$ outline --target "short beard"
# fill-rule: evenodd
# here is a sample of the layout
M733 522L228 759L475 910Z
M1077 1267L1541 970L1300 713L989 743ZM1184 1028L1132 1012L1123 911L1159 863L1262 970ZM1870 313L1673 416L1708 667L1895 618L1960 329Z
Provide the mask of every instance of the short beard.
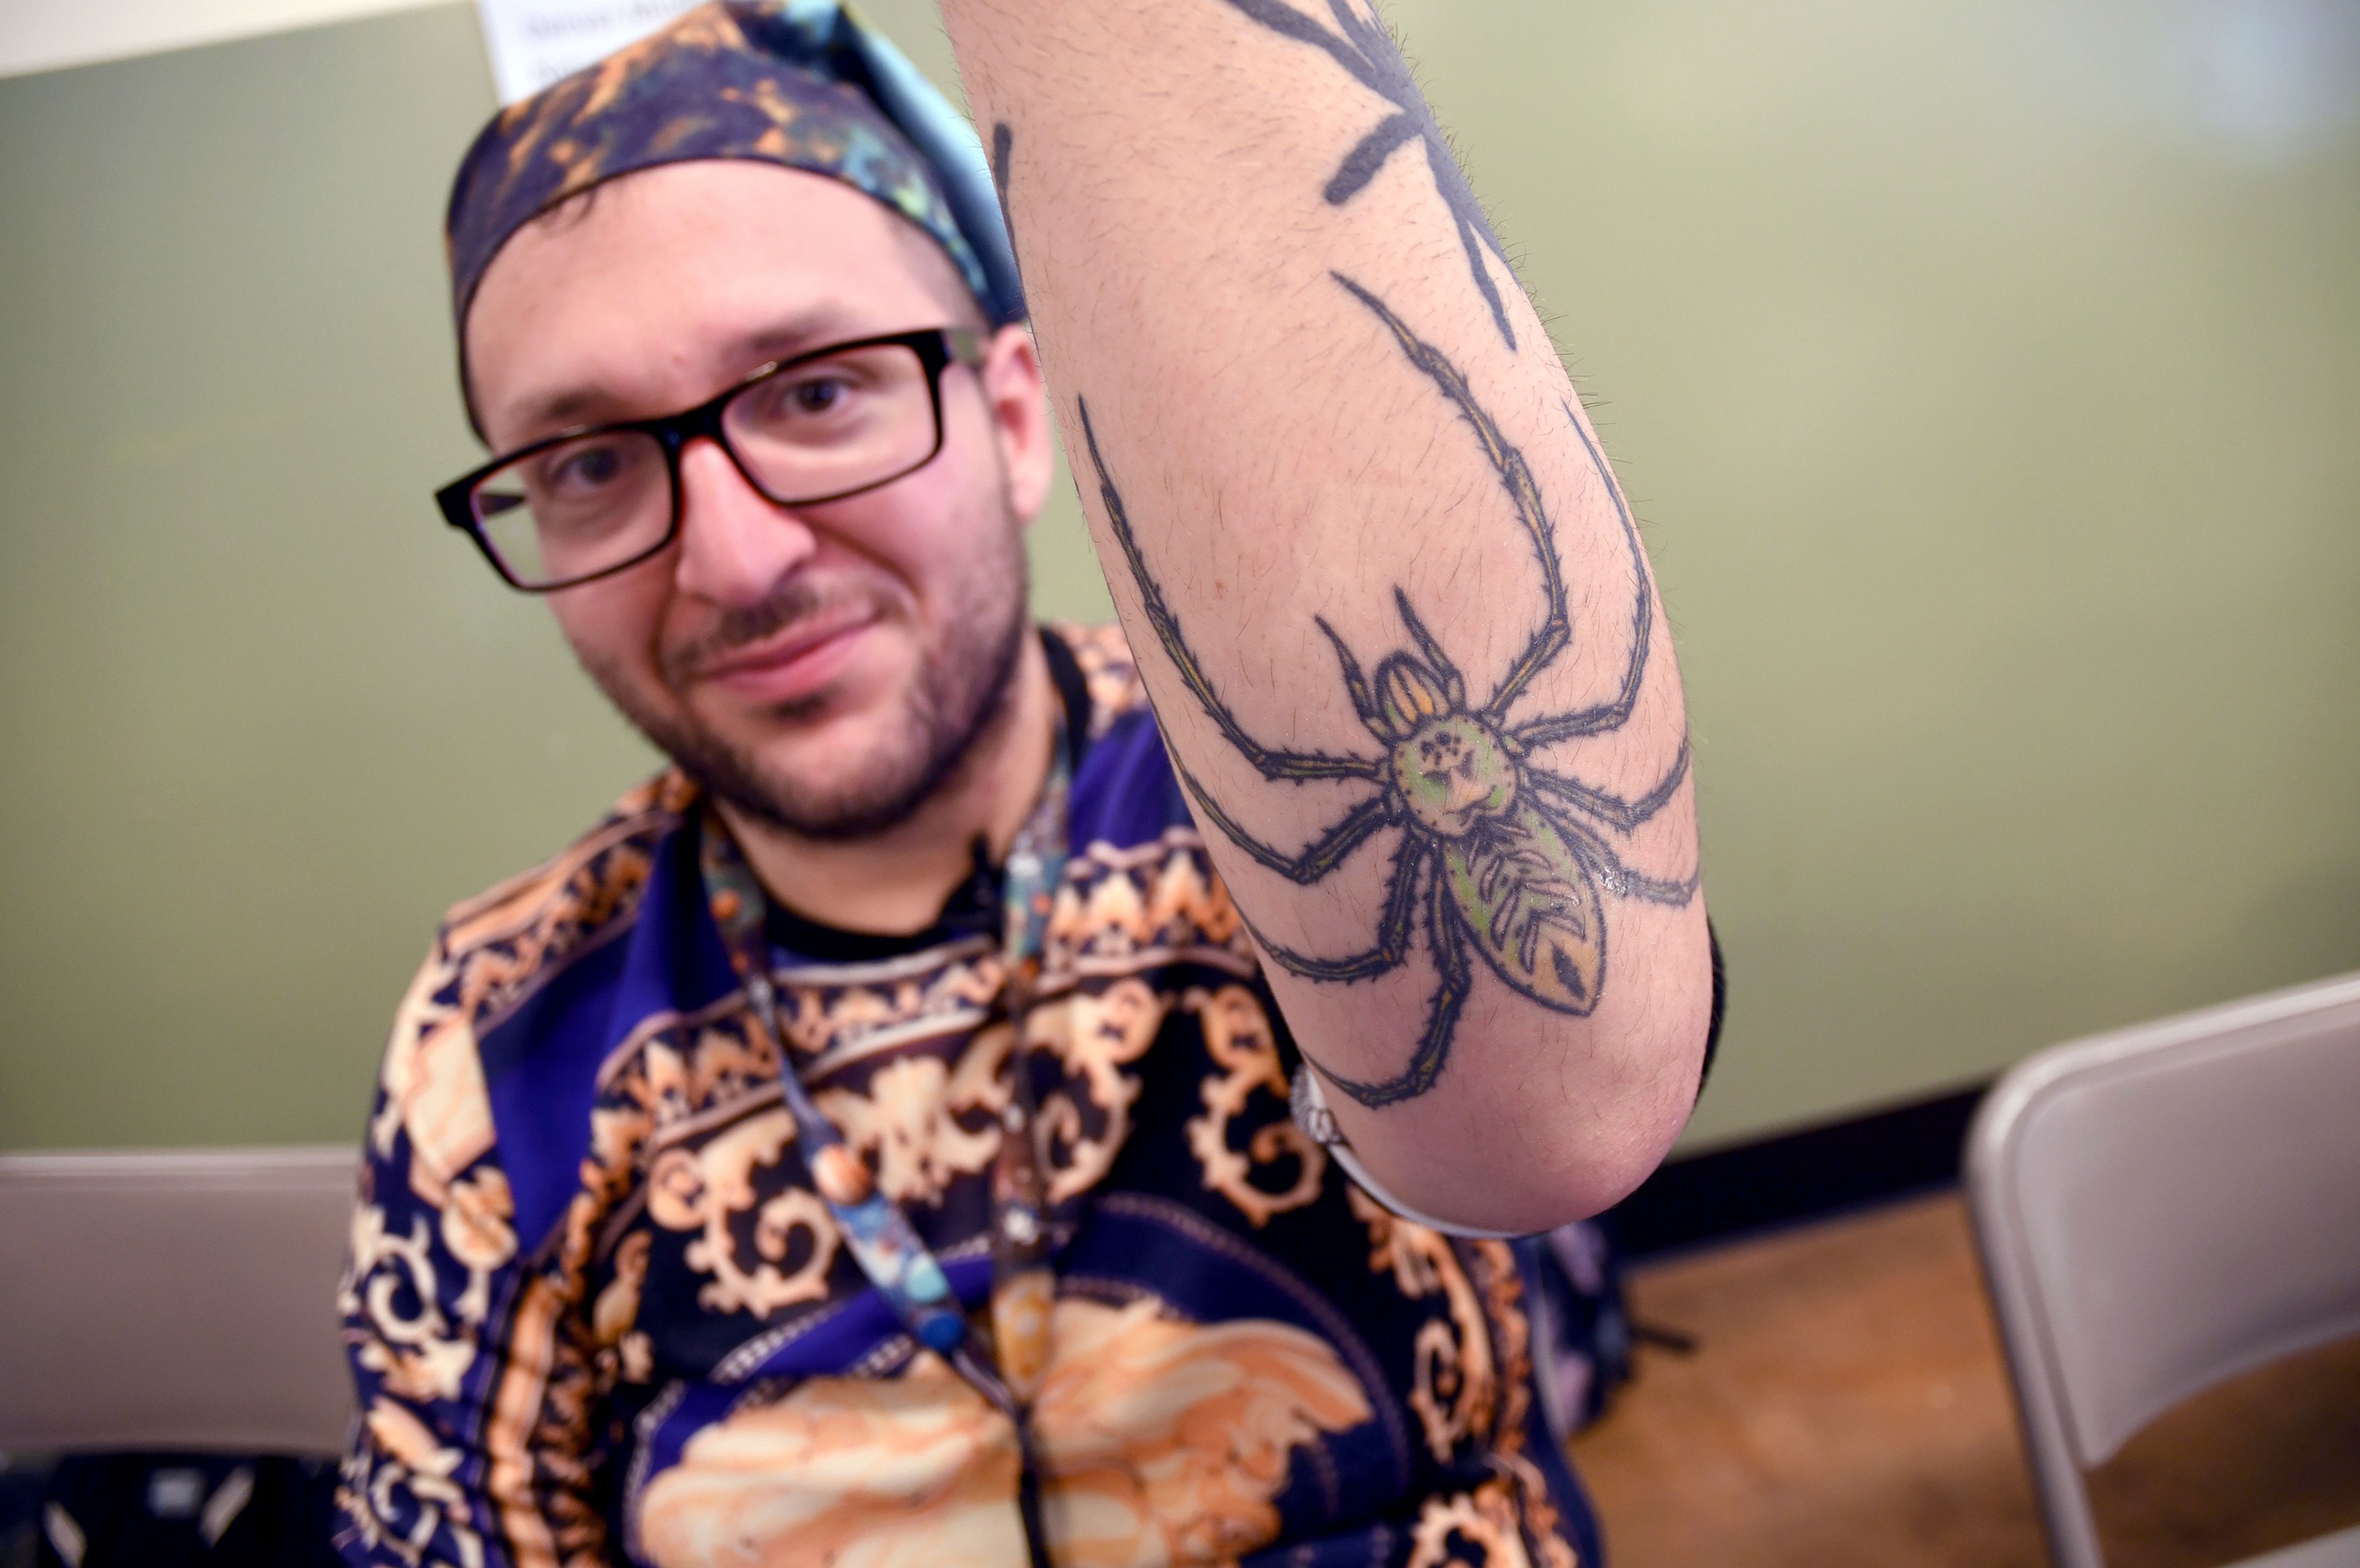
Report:
M638 700L626 683L594 664L587 670L626 717L711 796L770 827L809 840L872 839L902 825L955 779L1006 710L1026 632L1026 569L1022 545L1011 518L1003 550L966 576L967 591L945 619L942 644L925 650L915 679L903 699L903 723L846 778L826 789L765 765L751 750L729 743L695 722L683 706L661 713ZM799 579L790 579L761 606L733 614L694 654L664 659L668 684L680 691L677 670L711 652L766 638L825 608L829 601ZM792 722L825 712L825 695L775 708L772 716Z

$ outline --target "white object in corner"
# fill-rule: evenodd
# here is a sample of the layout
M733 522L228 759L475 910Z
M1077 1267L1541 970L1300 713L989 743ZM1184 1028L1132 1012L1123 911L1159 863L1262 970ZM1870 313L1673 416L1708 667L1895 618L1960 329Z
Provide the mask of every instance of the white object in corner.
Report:
M106 61L352 20L373 15L419 7L432 0L0 0L0 78Z
M512 103L659 29L698 0L476 0L476 6L491 62L497 95L502 105Z

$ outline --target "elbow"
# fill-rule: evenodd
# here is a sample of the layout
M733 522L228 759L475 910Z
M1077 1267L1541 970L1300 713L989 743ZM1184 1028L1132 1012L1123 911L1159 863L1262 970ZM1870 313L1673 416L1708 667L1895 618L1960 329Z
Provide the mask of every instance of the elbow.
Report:
M1601 1094L1581 1108L1546 1116L1529 1113L1492 1141L1498 1149L1515 1151L1513 1158L1492 1171L1481 1198L1469 1192L1483 1211L1467 1221L1483 1228L1524 1234L1543 1231L1596 1215L1627 1198L1656 1171L1680 1137L1693 1108L1697 1082L1692 1071L1651 1074L1618 1092ZM1690 1065L1701 1062L1701 1047L1677 1054Z
M1422 1162L1420 1186L1436 1218L1474 1229L1528 1234L1593 1216L1626 1198L1657 1170L1688 1125L1699 1092L1714 1011L1710 962L1700 953L1699 962L1657 976L1621 1018L1582 1019L1576 1027L1499 1034L1467 1040L1470 1072L1455 1117L1457 1159Z
M1674 927L1624 946L1612 984L1588 1014L1540 1007L1503 985L1470 1000L1449 1043L1448 1060L1410 1095L1378 1100L1329 1088L1323 1098L1368 1178L1410 1210L1453 1230L1529 1235L1594 1215L1623 1200L1657 1169L1685 1129L1695 1106L1717 1017L1717 963L1699 899ZM1354 1062L1352 1021L1321 1019L1330 1027L1297 1029L1327 1083L1352 1086L1327 1068Z

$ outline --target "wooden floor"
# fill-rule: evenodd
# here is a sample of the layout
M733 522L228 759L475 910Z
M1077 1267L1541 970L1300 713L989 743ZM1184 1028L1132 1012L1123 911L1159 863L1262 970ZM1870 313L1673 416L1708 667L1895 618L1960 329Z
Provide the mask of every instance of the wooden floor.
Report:
M1634 1317L1697 1338L1693 1356L1642 1347L1638 1376L1603 1421L1576 1440L1573 1456L1603 1516L1612 1568L2030 1568L2048 1563L1998 1345L1960 1199L1944 1195L1641 1268L1631 1285ZM2350 1342L2227 1384L2166 1416L2092 1478L2111 1568L2204 1568L2360 1522L2360 1342Z

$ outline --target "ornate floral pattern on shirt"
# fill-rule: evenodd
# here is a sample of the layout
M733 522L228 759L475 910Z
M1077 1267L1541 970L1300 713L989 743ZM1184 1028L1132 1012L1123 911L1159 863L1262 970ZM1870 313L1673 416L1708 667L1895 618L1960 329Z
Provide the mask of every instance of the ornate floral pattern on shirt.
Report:
M340 1299L364 1415L344 1472L341 1545L350 1562L494 1568L633 1563L886 1565L1020 1562L1011 1432L933 1356L916 1352L853 1265L802 1162L778 1075L794 1070L976 1305L989 1288L989 1184L1015 1056L1039 1103L1057 1269L1049 1367L1034 1412L1055 1559L1083 1568L1286 1561L1307 1548L1380 1564L1570 1564L1592 1536L1577 1491L1535 1418L1521 1256L1507 1244L1455 1242L1393 1215L1352 1185L1288 1115L1293 1049L1172 774L1118 636L1061 631L1090 698L1066 877L1054 898L1042 996L1021 1044L998 1012L999 959L989 942L951 940L870 964L797 964L778 974L787 1061L753 1028L696 896L694 789L670 775L638 791L557 860L453 911L400 1009L388 1048Z

